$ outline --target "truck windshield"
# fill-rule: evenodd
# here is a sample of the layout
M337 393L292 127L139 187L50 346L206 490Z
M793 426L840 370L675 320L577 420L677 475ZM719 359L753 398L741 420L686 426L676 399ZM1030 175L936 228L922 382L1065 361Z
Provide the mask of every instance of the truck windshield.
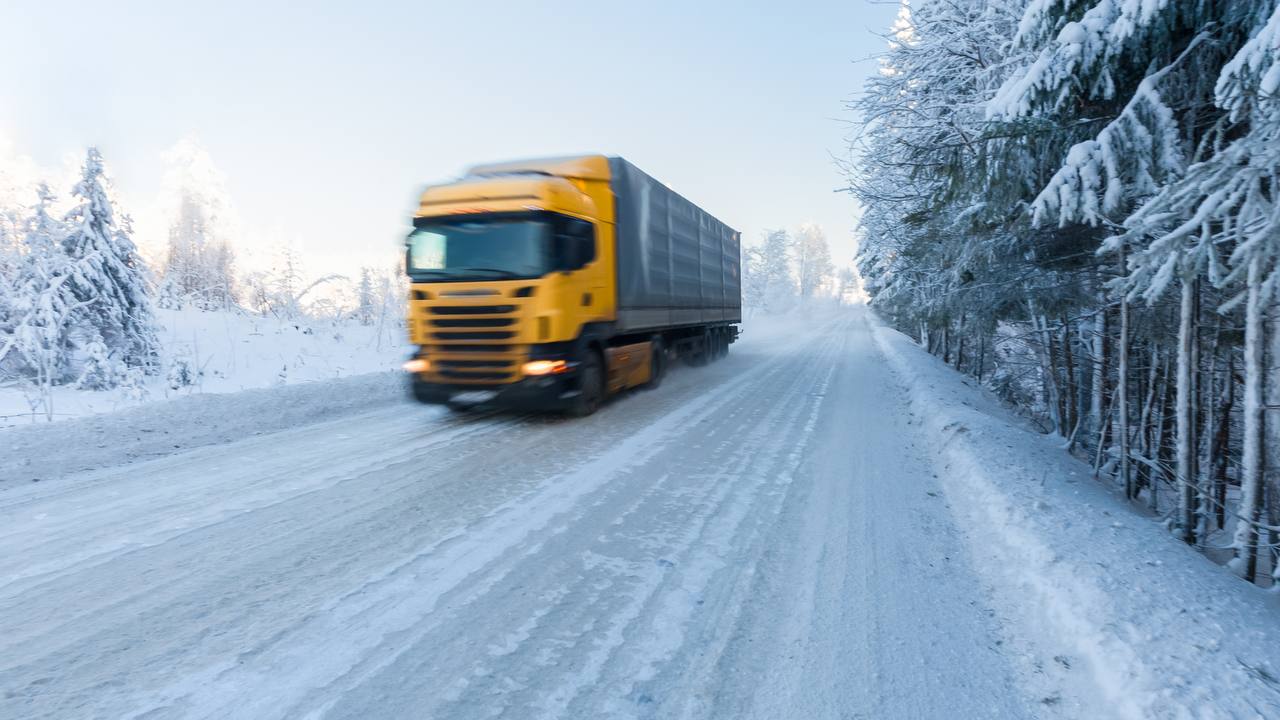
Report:
M434 281L452 281L486 279L523 279L540 277L553 269L550 224L545 218L525 216L445 219L433 218L415 221L415 230L408 236L407 272L413 278Z

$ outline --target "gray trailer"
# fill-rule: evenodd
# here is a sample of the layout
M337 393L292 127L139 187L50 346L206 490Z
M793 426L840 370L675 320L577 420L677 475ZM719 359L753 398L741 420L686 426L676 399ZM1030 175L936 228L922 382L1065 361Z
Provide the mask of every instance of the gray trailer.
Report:
M610 180L616 204L617 268L617 330L623 332L741 323L740 234L622 158L609 157Z

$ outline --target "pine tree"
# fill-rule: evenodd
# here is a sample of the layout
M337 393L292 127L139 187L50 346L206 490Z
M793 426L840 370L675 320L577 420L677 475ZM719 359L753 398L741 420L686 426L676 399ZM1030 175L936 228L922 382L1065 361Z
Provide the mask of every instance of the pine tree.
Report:
M37 202L26 224L19 253L15 256L10 282L8 306L9 320L5 329L5 339L0 342L0 369L9 368L35 388L33 407L42 407L48 419L53 417L52 387L67 378L70 336L75 328L76 316L90 301L79 300L72 289L75 276L90 269L88 260L74 261L65 254L63 246L67 228L49 214L56 197L45 184L37 187Z
M362 267L361 270L359 283L357 287L357 297L356 318L361 325L367 326L372 325L378 312L378 301L375 297L375 292L373 284L373 269L368 267Z
M133 244L128 216L119 215L107 191L103 159L96 148L89 148L81 177L71 194L80 201L64 218L68 229L63 246L74 267L68 282L74 297L81 306L77 311L79 318L100 337L107 348L127 367L141 368L148 373L155 372L159 346L148 287L148 273Z

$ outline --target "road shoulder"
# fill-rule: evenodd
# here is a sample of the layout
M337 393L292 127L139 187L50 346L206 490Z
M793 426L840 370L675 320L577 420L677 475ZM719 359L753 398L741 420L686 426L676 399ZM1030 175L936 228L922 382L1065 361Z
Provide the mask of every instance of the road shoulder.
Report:
M202 394L51 424L39 424L0 431L0 492L25 483L54 481L80 471L114 467L291 428L295 428L375 409L404 401L403 376L396 372L380 372L335 380L221 394Z
M1116 493L1091 477L1090 470L1046 437L1030 432L980 388L916 346L910 339L874 320L876 341L907 389L914 414L932 440L934 456L945 493L961 525L976 567L992 586L997 606L1014 621L1024 661L1062 686L1062 697L1045 699L1049 704L1078 707L1114 717L1280 717L1280 634L1274 622L1277 598L1242 582L1165 533L1158 524L1130 510Z

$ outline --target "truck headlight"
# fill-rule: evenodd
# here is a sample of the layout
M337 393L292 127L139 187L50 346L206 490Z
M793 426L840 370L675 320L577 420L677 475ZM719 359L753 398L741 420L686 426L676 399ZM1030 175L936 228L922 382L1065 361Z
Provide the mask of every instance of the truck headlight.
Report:
M427 372L430 368L430 364L428 360L421 358L416 358L405 362L402 367L406 371L412 373L420 373Z
M563 373L569 369L568 363L564 360L534 360L525 363L522 367L523 374L529 376L538 376Z

